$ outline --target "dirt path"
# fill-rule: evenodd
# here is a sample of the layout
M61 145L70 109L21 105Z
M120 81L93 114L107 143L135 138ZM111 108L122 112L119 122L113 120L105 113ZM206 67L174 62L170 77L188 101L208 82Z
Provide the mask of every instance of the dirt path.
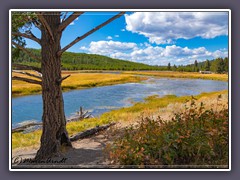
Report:
M104 155L103 149L105 148L107 142L110 140L106 138L105 133L101 133L97 135L90 138L88 138L81 140L76 141L72 143L73 147L68 149L63 149L61 154L57 157L50 159L48 159L55 162L47 162L49 160L44 161L46 162L36 163L32 162L25 162L30 158L34 158L35 155L37 151L37 149L28 149L22 150L24 149L15 150L12 152L13 158L12 163L14 164L15 163L12 168L104 168L109 167L109 162L105 160ZM21 162L23 163L18 163Z

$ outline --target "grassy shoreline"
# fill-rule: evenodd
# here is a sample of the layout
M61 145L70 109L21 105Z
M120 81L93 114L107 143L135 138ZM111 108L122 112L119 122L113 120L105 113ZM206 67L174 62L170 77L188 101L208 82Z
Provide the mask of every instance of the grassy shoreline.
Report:
M124 74L140 75L151 76L160 77L177 78L182 78L199 79L213 80L224 81L228 81L228 75L226 74L201 74L197 72L187 72L169 71L134 71L125 71Z
M144 102L135 103L130 107L125 107L105 113L100 116L101 117L96 118L86 119L82 121L78 122L72 122L67 124L67 129L70 136L77 133L99 125L107 124L111 122L119 122L124 125L135 122L142 116L153 116L160 113L165 112L169 109L177 109L167 106L173 106L176 104L178 105L176 107L184 106L183 105L187 100L191 99L191 96L180 96L178 97L174 95L167 95L163 97L153 96L146 97ZM41 130L38 130L31 133L24 134L22 133L12 133L12 149L24 148L29 147L38 147L39 145L41 134ZM203 93L193 97L199 101L203 101L207 103L212 102L210 103L215 103L213 100L220 94L225 95L229 95L227 90L222 91L213 92L207 93Z
M151 76L158 77L163 78L161 77L174 78L183 78L202 79L215 80L224 81L228 81L228 75L224 74L202 74L190 72L186 72L156 71L124 71L119 74L109 74L108 71L100 73L94 72L69 71L63 71L62 74L72 74L69 78L64 81L62 85L63 91L67 91L77 89L81 89L102 86L120 84L124 83L137 82L147 79L147 77L140 77L135 75ZM12 96L15 97L27 95L40 94L41 92L41 87L38 85L31 84L24 82L13 80L12 83ZM20 74L13 73L13 75L18 75ZM23 74L19 76L25 77Z
M113 85L117 84L139 82L148 78L144 77L141 77L133 75L127 74L118 74L96 73L77 73L72 71L68 72L65 71L61 74L70 74L71 76L63 82L62 87L63 91L67 91L77 89L81 89L94 87L110 85ZM16 80L12 80L12 96L15 97L27 95L40 94L41 92L41 88L39 85L31 84L24 82ZM16 72L12 74L15 75L20 76ZM22 77L26 77L28 76L22 75L20 75Z

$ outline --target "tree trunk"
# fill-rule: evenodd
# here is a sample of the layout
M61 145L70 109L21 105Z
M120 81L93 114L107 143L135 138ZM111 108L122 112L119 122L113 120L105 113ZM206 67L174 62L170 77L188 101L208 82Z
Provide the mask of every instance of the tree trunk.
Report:
M60 151L60 147L63 145L72 146L66 129L66 120L64 112L64 105L61 86L61 57L56 54L61 49L60 45L60 41L62 33L58 31L58 27L60 23L60 12L45 12L43 16L50 27L53 37L52 39L51 34L48 29L43 26L41 30L42 34L41 39L41 44L42 48L41 52L42 58L41 68L42 74L42 88L43 110L43 114L42 118L43 124L43 130L41 138L41 144L40 148L37 153L35 159L40 160L48 158L59 153Z

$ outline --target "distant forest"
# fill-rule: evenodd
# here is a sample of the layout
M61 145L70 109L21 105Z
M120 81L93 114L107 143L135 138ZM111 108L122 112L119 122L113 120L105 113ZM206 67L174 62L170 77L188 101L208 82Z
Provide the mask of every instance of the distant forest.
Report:
M208 60L201 62L195 60L194 64L186 65L181 65L177 66L173 64L169 63L165 66L154 66L148 65L141 63L130 62L130 61L116 59L100 55L92 54L65 52L62 56L62 69L65 70L126 70L132 71L139 70L146 70L169 71L175 71L192 72L207 71L211 71L217 73L228 73L228 58L219 58L212 60ZM30 57L22 51L17 51L16 49L12 49L13 57L13 63L18 63L40 67L40 63ZM37 56L40 56L40 50L36 49L27 49Z
M206 71L210 71L216 73L228 73L228 58L226 57L224 58L217 58L213 60L208 60L201 62L197 62L199 61L195 60L194 64L187 65L183 66L183 65L178 66L174 65L172 67L170 63L168 63L167 69L170 70L175 71L192 72Z

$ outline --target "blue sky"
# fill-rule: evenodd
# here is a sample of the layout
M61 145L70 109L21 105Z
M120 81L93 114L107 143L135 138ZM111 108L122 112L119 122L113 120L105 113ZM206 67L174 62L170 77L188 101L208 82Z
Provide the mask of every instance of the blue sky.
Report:
M73 46L67 51L74 52L79 52L105 55L110 57L153 65L165 65L169 62L177 65L193 63L195 60L202 61L208 59L213 59L219 57L228 57L228 13L224 12L127 12L125 15L117 19ZM119 12L85 12L64 30L62 38L61 45L63 47L72 41L78 36L82 35L90 30L118 13ZM41 48L31 40L27 40L27 47L36 48ZM37 37L41 36L39 31L35 28L31 30Z

